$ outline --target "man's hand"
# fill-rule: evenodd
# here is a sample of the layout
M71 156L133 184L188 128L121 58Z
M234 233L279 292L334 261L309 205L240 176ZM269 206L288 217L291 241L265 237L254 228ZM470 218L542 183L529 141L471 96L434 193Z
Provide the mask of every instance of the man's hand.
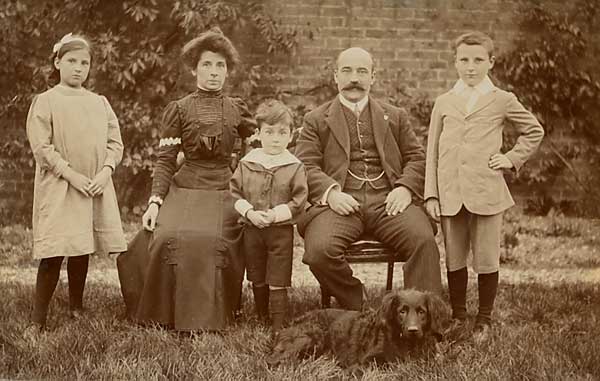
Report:
M425 201L425 207L428 213L436 222L440 222L440 213L441 215L439 200L435 198L429 198L429 199Z
M256 211L252 209L246 213L246 218L255 226L260 229L262 229L269 226L270 224L270 218L271 218L267 212L263 211Z
M331 189L327 197L327 202L329 206L332 210L338 214L343 215L349 215L360 210L360 205L352 196L337 189Z
M387 196L385 201L387 214L393 216L403 212L412 202L412 197L411 192L407 187L401 186L392 190Z
M88 197L94 196L88 190L90 183L91 185L91 180L87 177L69 168L64 174L63 177L66 181L78 191L84 195Z
M158 216L159 210L159 205L155 203L151 203L142 217L142 224L144 229L147 230L152 231L155 229L156 221Z
M101 170L91 181L87 189L87 190L92 196L96 196L101 195L112 174L112 168L105 166Z
M513 164L504 154L498 153L493 155L492 155L489 160L488 164L490 168L496 170L505 169L509 169L513 168Z

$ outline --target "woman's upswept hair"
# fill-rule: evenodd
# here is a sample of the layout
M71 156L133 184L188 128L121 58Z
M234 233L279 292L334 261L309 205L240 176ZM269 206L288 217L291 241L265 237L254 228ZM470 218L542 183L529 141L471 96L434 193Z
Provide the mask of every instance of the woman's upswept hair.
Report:
M203 52L209 51L223 55L226 60L228 71L233 70L239 62L239 55L232 43L221 31L218 27L214 27L186 43L182 49L181 57L187 66L195 69L200 58Z

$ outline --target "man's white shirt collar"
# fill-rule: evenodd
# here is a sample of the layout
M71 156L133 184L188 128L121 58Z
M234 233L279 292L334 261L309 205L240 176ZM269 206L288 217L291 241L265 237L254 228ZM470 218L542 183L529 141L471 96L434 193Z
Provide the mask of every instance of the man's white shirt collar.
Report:
M359 111L362 112L367 105L369 99L368 95L363 98L359 102L355 103L349 101L340 94L339 95L339 99L343 106L347 107L348 108L353 112L355 112L357 105Z
M484 95L492 91L495 87L493 83L487 75L482 81L472 88L480 95ZM465 92L468 86L462 79L459 79L453 87L452 91L459 95Z

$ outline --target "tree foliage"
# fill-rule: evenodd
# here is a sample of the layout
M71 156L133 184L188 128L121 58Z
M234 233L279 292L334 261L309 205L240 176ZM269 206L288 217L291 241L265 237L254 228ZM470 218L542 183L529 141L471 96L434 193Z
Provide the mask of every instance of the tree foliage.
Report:
M579 210L598 215L600 211L600 198L595 190L600 184L600 173L597 169L600 164L600 46L598 38L600 4L595 0L579 0L555 10L548 4L540 5L530 2L524 3L519 11L520 33L515 42L514 49L499 58L494 69L495 76L501 80L509 90L514 91L528 108L532 109L545 128L546 135L539 154L520 174L519 181L529 186L533 193L533 202L531 206L539 212L546 212L553 208L568 208L577 200ZM556 187L566 187L566 196L557 196ZM514 144L514 137L507 139L507 144Z
M9 135L1 146L1 166L15 168L32 167L33 161L24 133L25 117L33 95L48 88L47 78L50 71L50 55L53 44L68 32L81 33L91 39L93 59L88 88L107 97L119 118L125 149L124 159L117 173L120 204L130 209L147 197L150 173L157 144L160 115L167 102L194 88L193 77L184 70L179 55L184 43L212 26L219 26L233 41L240 51L244 61L235 73L230 73L228 84L229 92L241 96L252 105L265 95L275 93L278 73L271 63L279 54L292 55L297 44L295 31L283 29L269 14L262 3L239 0L39 0L0 0L0 55L6 59L0 67L0 113L3 131Z

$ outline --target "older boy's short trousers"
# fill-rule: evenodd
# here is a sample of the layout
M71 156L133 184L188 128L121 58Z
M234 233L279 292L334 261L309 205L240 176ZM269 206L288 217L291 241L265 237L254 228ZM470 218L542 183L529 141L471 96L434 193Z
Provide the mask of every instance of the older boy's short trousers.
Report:
M294 233L292 225L275 225L263 229L259 229L253 226L247 226L244 232L243 241L246 264L247 279L256 284L265 283L271 286L286 287L291 286L291 281L293 254L293 243Z
M502 222L503 213L492 215L480 215L469 212L466 208L462 207L458 214L454 216L441 216L441 224L443 232L446 254L446 266L448 271L455 271L467 266L467 258L471 247L473 254L473 268L476 273L481 274L493 273L499 270L500 247Z

